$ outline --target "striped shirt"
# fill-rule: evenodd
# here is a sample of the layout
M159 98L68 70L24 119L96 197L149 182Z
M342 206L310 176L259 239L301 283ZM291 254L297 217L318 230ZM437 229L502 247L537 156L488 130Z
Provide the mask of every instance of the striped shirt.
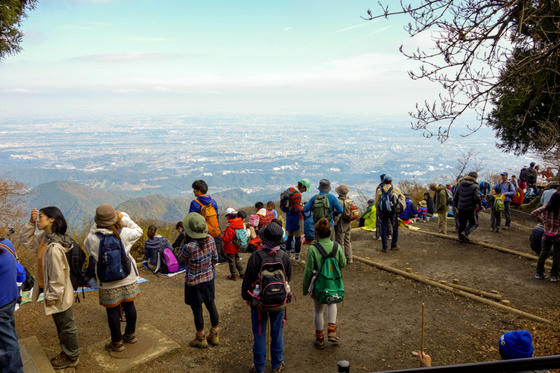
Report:
M289 204L290 208L290 213L295 214L301 214L302 210L303 210L302 199L302 195L296 188L292 187L288 188L292 193L290 196L290 200Z
M204 240L195 240L186 244L179 250L178 261L186 264L186 272L185 281L187 285L192 286L207 282L212 281L214 277L214 265L217 261L218 257L214 239L209 234L204 242Z

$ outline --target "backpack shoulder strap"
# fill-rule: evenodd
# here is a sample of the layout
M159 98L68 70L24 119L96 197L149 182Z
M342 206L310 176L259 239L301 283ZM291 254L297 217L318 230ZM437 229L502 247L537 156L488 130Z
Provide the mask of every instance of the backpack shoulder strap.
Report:
M336 259L336 257L338 250L339 246L337 242L335 240L333 243L333 248L330 254L330 256Z
M16 260L17 262L18 260L18 258L16 253L6 245L5 245L1 243L0 244L0 248L2 248L8 251L13 255Z
M317 242L312 245L315 246L323 258L327 258L328 256L328 255L325 250L320 243Z

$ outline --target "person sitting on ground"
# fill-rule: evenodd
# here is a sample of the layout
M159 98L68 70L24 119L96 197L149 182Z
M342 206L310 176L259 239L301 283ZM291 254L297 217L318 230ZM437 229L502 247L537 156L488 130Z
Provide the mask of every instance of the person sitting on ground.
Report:
M404 210L403 212L399 214L399 218L403 221L408 221L416 217L416 216L418 212L412 200L411 200L409 195L405 195L405 201L406 205Z
M553 247L552 257L553 260L550 275L550 282L556 282L559 280L560 250L560 192L556 192L551 198L549 203L531 212L531 215L544 224L544 234L542 243L542 247L537 264L535 279L544 279L544 268L545 262L548 257L551 250Z
M371 199L367 201L368 205L368 206L366 210L362 215L360 219L360 225L358 226L371 229L375 229L376 227L377 222L376 221L377 213L375 205L375 199Z
M132 245L144 234L142 230L125 212L117 211L110 204L102 204L97 207L93 225L88 233L84 242L84 246L88 254L99 264L99 253L102 249L101 244L107 240L115 239L121 244L129 267L120 269L121 278L112 280L102 280L103 273L96 269L96 276L99 287L99 304L105 307L112 341L105 345L106 350L112 352L122 352L125 348L124 343L133 344L139 341L135 335L137 317L137 313L134 301L140 294L138 284L138 272L135 259L131 254ZM125 313L126 319L125 334L121 333L121 309ZM107 264L107 268L112 267Z
M17 254L11 241L5 238L0 238L0 328L2 331L0 334L0 366L2 366L2 372L17 373L23 373L23 367L14 318L14 312L19 293L18 284L17 262L16 258Z
M186 234L191 240L182 246L179 252L178 261L185 264L186 268L184 295L184 302L190 306L193 314L196 331L195 338L188 344L192 347L201 348L207 348L208 344L215 346L219 344L218 330L219 326L219 315L215 303L215 267L218 257L214 239L208 232L208 227L203 217L196 213L190 213L185 217L184 224ZM206 307L210 315L211 327L209 335L205 336L202 303Z
M337 243L330 240L331 232L331 227L327 220L324 218L318 221L315 226L316 243L310 246L307 253L306 266L304 271L303 286L303 296L309 294L314 271L321 272L323 262L326 258L323 254L332 255L334 249L335 251L334 256L340 268L345 267L347 263L345 255ZM314 346L319 349L324 349L325 345L324 336L324 317L323 313L327 311L328 331L327 336L330 343L338 345L339 341L337 334L337 303L327 304L322 304L317 301L312 293L311 295L314 300L315 339ZM321 255L321 248L325 252Z
M52 315L56 328L62 351L50 361L54 369L63 369L71 367L76 367L79 363L78 333L72 309L74 301L74 291L70 277L70 270L66 256L66 252L73 246L74 242L67 233L67 223L61 211L57 207L51 206L32 210L30 219L25 224L21 234L22 245L27 249L37 253L38 265L37 278L33 290L33 302L37 302L40 293L44 293L44 310L46 315ZM35 234L35 224L41 232Z
M272 213L275 219L279 218L278 217L278 213L276 209L275 208L275 203L272 201L268 201L266 205L266 209Z
M490 194L492 188L489 182L485 180L483 180L479 182L479 188L482 199L483 198L489 194Z
M428 211L427 204L425 200L421 200L423 201L420 201L418 211L418 220L419 218L422 222L426 222L427 221Z
M469 236L478 226L477 208L481 207L481 199L478 184L476 180L478 176L477 172L472 171L460 181L455 191L453 203L458 209L458 236L460 241L465 242L469 241Z
M144 249L144 258L147 262L148 268L154 271L157 269L158 261L158 256L160 251L166 248L172 248L172 246L168 239L158 234L157 233L157 227L154 225L149 225L147 232L147 238L145 242Z
M507 360L528 358L532 358L535 356L534 351L534 347L532 341L532 337L529 331L525 330L518 330L505 333L498 339L498 349L502 360ZM431 356L421 351L418 354L421 367L432 367L432 361ZM530 372L517 372L520 373L549 373L549 370L534 370Z
M426 204L426 213L427 217L432 217L435 212L435 210L434 201L429 192L425 192L424 195L424 200Z
M280 249L284 232L277 223L272 222L261 231L263 249L253 252L249 258L241 290L242 297L251 307L251 321L254 340L253 347L253 364L250 369L250 373L263 373L265 368L267 349L266 333L268 323L270 320L270 349L272 373L281 373L284 369L284 358L283 354L284 346L283 335L284 309L276 312L269 312L263 311L253 304L253 295L264 263L268 263L272 260L282 264L286 281L290 282L292 270L289 255L285 251Z
M274 214L270 211L265 208L263 203L258 201L255 205L256 214L258 215L258 222L257 231L262 229L268 225L274 218Z
M222 236L224 244L224 253L226 254L228 261L230 273L227 278L231 280L235 280L240 277L243 277L244 271L240 262L239 251L240 250L238 241L237 232L239 230L243 230L245 235L246 242L248 239L242 219L238 216L238 212L233 208L229 207L226 211L227 225Z
M184 230L183 222L181 221L180 221L176 223L176 227L175 228L179 234L173 244L174 254L177 255L177 251L180 247L185 239L186 236Z

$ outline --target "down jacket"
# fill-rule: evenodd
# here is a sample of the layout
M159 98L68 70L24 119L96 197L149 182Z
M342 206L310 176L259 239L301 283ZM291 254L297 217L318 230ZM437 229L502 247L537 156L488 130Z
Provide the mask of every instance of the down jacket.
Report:
M462 178L458 185L454 195L453 204L455 206L460 210L475 210L477 206L480 206L481 202L479 187L476 179L470 176L465 176L467 177Z
M232 242L236 237L235 230L240 229L245 229L242 219L238 217L233 219L228 219L228 223L226 227L222 236L223 244L224 242L223 250L225 254L235 254L239 253L239 248Z

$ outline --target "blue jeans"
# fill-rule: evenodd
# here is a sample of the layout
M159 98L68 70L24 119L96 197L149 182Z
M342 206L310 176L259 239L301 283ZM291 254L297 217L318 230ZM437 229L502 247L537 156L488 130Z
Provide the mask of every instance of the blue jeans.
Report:
M260 311L252 306L251 311L252 329L254 337L253 352L253 359L255 367L258 372L264 372L266 357L266 352L267 348L266 344L267 320L270 319L270 343L271 361L272 369L278 369L283 361L283 349L284 345L283 338L283 326L284 310L277 312L272 312L268 313Z
M380 212L381 222L381 227L382 249L387 251L388 237L389 233L392 235L391 244L391 248L397 247L398 235L398 231L399 225L396 214L392 212ZM391 226L392 228L392 232L390 232Z
M4 306L0 307L0 371L3 373L23 373L23 363L22 363L14 319L14 311L16 300Z

